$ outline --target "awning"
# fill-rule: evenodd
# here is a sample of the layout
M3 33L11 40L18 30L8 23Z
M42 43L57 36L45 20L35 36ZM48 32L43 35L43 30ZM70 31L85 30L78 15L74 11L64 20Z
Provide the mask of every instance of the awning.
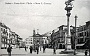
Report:
M75 46L83 46L85 44L78 44Z

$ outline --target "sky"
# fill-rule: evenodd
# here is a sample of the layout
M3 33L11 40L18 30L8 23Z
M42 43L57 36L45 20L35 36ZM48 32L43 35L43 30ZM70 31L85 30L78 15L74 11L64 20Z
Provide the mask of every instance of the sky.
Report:
M66 13L65 9L64 9L66 5L65 6L65 1L68 1L66 0L0 0L0 21L4 23L13 31L17 33L19 36L20 34L20 37L24 39L30 36L32 36L33 32L33 29L35 29L37 33L37 28L38 30L39 28L38 32L41 34L44 34L45 33L53 30L62 25L67 25L67 20ZM71 11L70 21L70 25L74 25L72 26L76 25L74 24L75 18L74 18L76 14L78 16L77 21L77 26L83 25L86 23L84 22L90 21L90 3L89 5L90 1L88 0L76 0L72 2L73 6L74 6L72 10Z

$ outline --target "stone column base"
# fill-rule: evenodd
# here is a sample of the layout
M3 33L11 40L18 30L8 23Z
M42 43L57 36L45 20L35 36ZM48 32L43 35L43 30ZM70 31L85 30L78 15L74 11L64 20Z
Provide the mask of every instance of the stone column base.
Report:
M63 50L65 51L61 51L60 54L73 54L74 52L74 50Z

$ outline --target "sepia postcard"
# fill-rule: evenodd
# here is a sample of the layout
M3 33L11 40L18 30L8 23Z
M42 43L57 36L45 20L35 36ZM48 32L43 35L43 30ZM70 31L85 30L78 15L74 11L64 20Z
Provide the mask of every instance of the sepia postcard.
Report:
M0 0L0 56L35 56L45 56L43 55L50 56L72 56L76 55L77 56L81 55L82 56L87 55L85 56L90 56L90 0Z

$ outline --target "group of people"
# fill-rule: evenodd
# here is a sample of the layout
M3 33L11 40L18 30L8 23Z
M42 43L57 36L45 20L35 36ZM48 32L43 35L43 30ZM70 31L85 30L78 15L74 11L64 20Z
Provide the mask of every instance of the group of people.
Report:
M41 49L39 45L36 45L34 50L32 46L30 46L29 50L30 48L30 51L31 55L33 50L38 53L37 54L39 53L39 48L41 52ZM9 45L9 47L7 49L8 55L11 56L12 47ZM57 50L56 46L53 46L53 54L56 54L56 48ZM43 53L45 53L46 46L44 44L43 47ZM88 50L85 50L85 56L87 56L88 52ZM25 46L25 51L27 51L27 48ZM90 50L90 49L89 48L89 50Z
M31 55L33 50L34 51L37 52L38 55L40 49L41 52L41 45L40 47L37 43L37 45L35 45L34 49L31 45L29 49L30 49L30 51ZM45 45L43 45L43 53L45 53L45 49L46 49Z
M38 53L36 54L38 54L40 50L41 52L41 47L38 45L37 44L34 48L34 50L32 46L30 46L29 50L30 48L30 51L31 55L33 50ZM57 49L55 45L53 48L53 54L56 54L56 49ZM43 45L43 53L45 53L46 45Z

